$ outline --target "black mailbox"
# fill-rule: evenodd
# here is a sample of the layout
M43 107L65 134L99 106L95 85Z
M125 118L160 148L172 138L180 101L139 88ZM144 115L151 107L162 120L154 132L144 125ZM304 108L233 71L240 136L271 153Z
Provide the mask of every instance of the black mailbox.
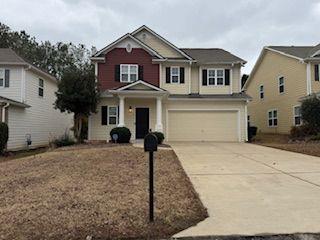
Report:
M150 152L157 151L158 142L157 138L154 134L150 133L146 135L144 139L144 149L146 152Z

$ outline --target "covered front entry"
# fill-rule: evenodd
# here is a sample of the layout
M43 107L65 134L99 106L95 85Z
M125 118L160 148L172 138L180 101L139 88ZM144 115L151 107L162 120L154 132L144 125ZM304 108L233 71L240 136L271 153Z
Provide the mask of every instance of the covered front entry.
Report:
M236 142L240 141L239 111L235 110L172 110L168 112L168 127L167 136L169 141L215 141Z
M136 108L135 121L136 135L136 139L141 139L145 137L148 134L149 130L149 108Z

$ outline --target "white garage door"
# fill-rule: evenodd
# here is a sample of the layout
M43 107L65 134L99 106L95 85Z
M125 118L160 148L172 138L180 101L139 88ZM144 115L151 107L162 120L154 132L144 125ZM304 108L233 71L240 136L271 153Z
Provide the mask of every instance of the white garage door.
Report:
M170 110L168 113L168 137L167 135L169 141L230 141L235 142L239 141L238 111L215 111L205 110L201 111L193 110Z

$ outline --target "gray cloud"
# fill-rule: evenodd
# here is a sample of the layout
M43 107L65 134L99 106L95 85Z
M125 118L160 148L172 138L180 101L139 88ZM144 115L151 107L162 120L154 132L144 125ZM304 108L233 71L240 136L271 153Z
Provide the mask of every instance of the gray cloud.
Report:
M268 45L307 45L320 43L320 0L270 0L266 1L258 0L225 0L221 1L211 0L131 0L124 1L114 0L48 0L44 1L36 0L23 1L19 0L1 0L0 21L8 25L15 30L25 30L39 40L62 41L71 41L75 43L83 43L89 46L94 45L99 49L122 35L135 29L144 24L151 28L179 47L222 47L249 61L243 72L249 73L252 68L257 57L263 46Z

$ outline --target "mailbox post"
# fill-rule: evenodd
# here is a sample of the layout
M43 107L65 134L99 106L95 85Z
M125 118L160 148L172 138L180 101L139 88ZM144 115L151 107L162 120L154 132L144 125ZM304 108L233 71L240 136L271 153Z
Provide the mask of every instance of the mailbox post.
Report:
M153 134L150 133L146 135L144 139L144 148L145 152L149 152L149 221L152 222L154 221L154 163L153 152L156 151L157 151L157 146L158 144L157 137Z

